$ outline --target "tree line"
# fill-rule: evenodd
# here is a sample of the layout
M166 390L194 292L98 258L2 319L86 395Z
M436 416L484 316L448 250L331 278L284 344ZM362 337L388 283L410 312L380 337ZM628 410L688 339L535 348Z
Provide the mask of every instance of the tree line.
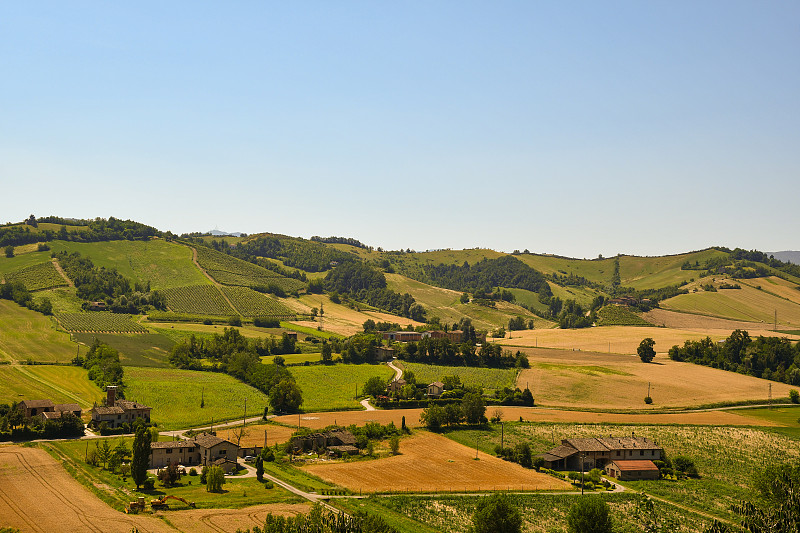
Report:
M548 295L552 293L544 275L521 261L512 256L504 256L496 259L484 259L472 265L465 261L462 265L450 265L446 264L430 265L424 265L422 269L426 278L419 281L429 282L438 286L458 291L474 293L480 289L485 293L490 293L497 287L526 289L532 292Z
M684 361L795 385L800 385L800 341L794 344L784 337L766 337L762 336L752 339L747 331L737 329L722 343L716 343L708 337L698 341L687 340L682 347L675 344L669 351L669 357L676 361Z
M399 346L396 353L399 358L411 362L452 366L466 366L496 368L528 368L529 364L527 356L519 351L515 353L508 350L503 350L499 344L485 343L478 347L472 342L453 343L448 338L435 338L426 337L417 342L410 342Z
M37 219L32 215L22 225L17 224L0 227L0 246L15 246L39 242L47 242L55 240L90 242L121 240L145 240L155 236L161 236L162 232L153 227L131 220L122 220L111 217L107 219L99 218L89 220L77 219L67 219L53 216ZM31 231L31 227L38 228L39 223L61 224L61 228L57 231L46 229L39 231ZM81 227L68 232L66 225Z
M387 288L387 282L384 274L373 266L362 262L349 262L340 264L326 275L324 282L324 289L333 293L331 298L335 304L339 294L349 295L352 299L397 315L424 322L426 312L422 306L416 303L415 299L409 293L401 294Z

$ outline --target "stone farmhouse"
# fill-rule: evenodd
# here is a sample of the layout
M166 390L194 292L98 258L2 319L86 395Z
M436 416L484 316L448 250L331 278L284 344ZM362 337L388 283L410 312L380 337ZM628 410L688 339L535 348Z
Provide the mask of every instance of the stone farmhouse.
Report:
M292 438L292 447L295 454L313 451L319 452L326 451L330 455L339 455L346 453L353 455L359 453L355 436L349 431L342 429L335 429L330 431L299 436Z
M214 465L221 466L227 472L234 471L236 467L236 459L239 454L239 448L236 444L208 433L204 433L189 439L176 441L156 442L151 442L151 450L149 468L161 468L171 463L186 466L209 466Z
M431 398L439 398L444 391L444 384L438 381L429 384L427 390L427 396Z
M119 427L126 423L131 424L140 419L147 423L150 423L150 415L152 408L132 401L122 400L116 400L116 386L107 386L107 393L106 406L94 406L90 411L93 424L99 426L102 422L106 422L110 428Z
M607 437L572 439L563 439L560 445L543 454L546 468L557 470L590 470L594 468L605 469L610 475L619 479L658 479L659 475L658 469L653 461L662 459L663 450L657 443L649 439L632 435L631 437Z
M390 394L399 393L402 389L407 383L404 379L400 378L401 379L396 379L390 382L387 386L387 393Z
M63 413L70 413L80 418L82 414L82 408L77 404L72 403L68 404L54 404L50 399L44 400L25 400L16 405L21 410L25 418L31 418L35 416L41 416L44 420L60 418Z

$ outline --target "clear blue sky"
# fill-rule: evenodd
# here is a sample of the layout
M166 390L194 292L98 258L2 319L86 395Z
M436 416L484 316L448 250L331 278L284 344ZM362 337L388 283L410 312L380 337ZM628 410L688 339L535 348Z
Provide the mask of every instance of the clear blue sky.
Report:
M350 236L389 249L488 247L591 257L621 253L655 255L722 245L771 250L800 249L797 185L800 181L800 2L713 1L527 2L4 2L0 7L0 222L21 220L29 214L132 218L175 233L211 230Z

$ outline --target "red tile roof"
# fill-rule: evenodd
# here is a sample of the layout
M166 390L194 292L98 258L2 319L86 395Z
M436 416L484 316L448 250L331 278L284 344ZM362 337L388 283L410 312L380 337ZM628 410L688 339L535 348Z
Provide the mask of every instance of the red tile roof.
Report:
M619 470L628 472L633 471L659 471L658 467L650 460L615 460L611 462L617 466Z

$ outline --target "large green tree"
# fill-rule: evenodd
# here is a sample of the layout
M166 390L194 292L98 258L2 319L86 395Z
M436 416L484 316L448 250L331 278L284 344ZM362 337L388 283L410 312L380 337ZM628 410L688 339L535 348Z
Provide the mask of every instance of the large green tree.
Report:
M644 338L641 342L637 350L638 355L643 362L650 363L655 358L656 353L653 347L656 342L651 338Z
M599 497L593 496L577 497L576 501L570 509L568 516L568 529L569 533L612 533L612 524L608 504Z
M135 436L133 444L131 468L131 475L137 489L143 484L147 477L147 469L149 465L151 434L148 428L144 424L139 424L136 428Z
M485 417L485 413L486 407L482 396L477 393L467 393L462 400L462 408L465 420L469 424L478 424L482 422Z
M293 380L282 380L271 389L269 396L269 401L274 412L280 413L296 411L303 402L300 388Z
M503 494L494 494L494 495L480 499L473 515L473 524L475 533L517 533L521 532L522 524L522 517L518 507L513 503L509 497Z

